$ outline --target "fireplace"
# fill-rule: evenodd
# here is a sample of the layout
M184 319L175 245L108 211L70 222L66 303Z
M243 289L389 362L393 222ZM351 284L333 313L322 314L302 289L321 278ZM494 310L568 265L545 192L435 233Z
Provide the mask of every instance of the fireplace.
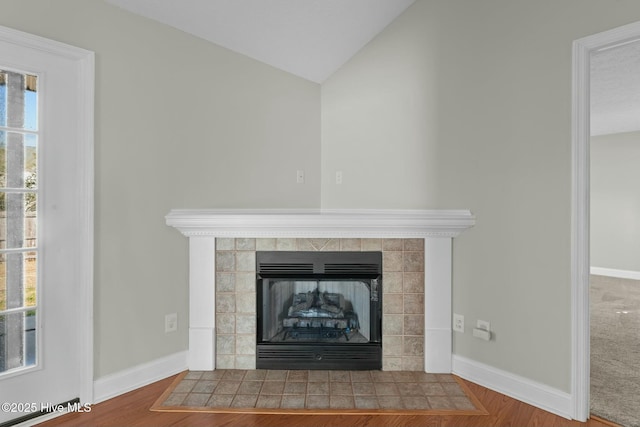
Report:
M257 251L256 256L257 321L256 369L331 369L367 370L382 369L382 252L321 252Z
M284 210L173 209L166 217L166 224L173 227L189 238L189 338L187 362L189 370L212 370L232 352L221 355L220 347L237 349L239 345L248 352L235 366L240 369L252 369L243 365L255 362L256 335L255 324L255 257L252 263L247 262L249 257L236 257L241 266L252 265L251 283L241 282L243 294L237 300L233 294L217 298L214 284L222 273L220 268L230 259L216 257L216 239L255 238L265 242L275 242L270 249L260 249L256 243L257 250L290 250L292 240L333 239L362 239L364 250L364 242L388 239L418 239L424 241L422 285L424 294L423 300L408 300L414 309L419 304L424 305L421 370L434 373L451 373L451 336L452 244L455 237L475 224L475 216L468 210ZM385 338L385 348L396 350L405 344L404 336L398 332L404 327L399 314L384 315L384 323L388 324L385 337L394 334L395 345ZM408 275L401 270L392 269L389 275L386 271L389 266L400 266L393 254L385 263L385 288L387 292L399 283L396 276ZM222 340L225 327L238 332L238 328L248 326L250 317L254 316L251 328L243 330L246 336L239 336L232 347ZM417 370L405 367L403 357L400 364L385 355L382 370ZM243 309L252 310L254 314L246 312L234 316L220 309L238 308L239 303ZM385 308L394 307L393 300L385 297ZM418 280L411 280L410 285L418 285ZM409 327L421 326L414 322ZM415 339L410 343L418 345Z

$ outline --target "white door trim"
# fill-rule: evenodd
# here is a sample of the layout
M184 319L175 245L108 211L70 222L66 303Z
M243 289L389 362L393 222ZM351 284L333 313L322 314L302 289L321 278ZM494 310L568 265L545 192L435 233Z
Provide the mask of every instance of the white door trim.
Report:
M640 40L640 22L638 22L576 40L573 44L572 95L572 202L571 251L572 330L572 380L573 418L584 421L589 417L590 383L590 361L589 276L590 270L589 241L590 186L589 182L590 114L590 57L591 53Z
M76 175L81 178L75 193L80 197L77 201L79 223L76 229L80 232L76 239L81 247L78 252L81 256L77 263L75 274L82 286L78 301L80 305L80 319L78 327L80 331L80 375L81 381L80 398L83 403L93 403L93 303L94 203L94 89L95 61L93 52L9 28L0 26L0 40L27 48L36 49L73 60L77 65L79 78L78 83L78 104L82 106L76 125L75 133L83 143L78 145L77 152L80 162L74 166L78 168Z

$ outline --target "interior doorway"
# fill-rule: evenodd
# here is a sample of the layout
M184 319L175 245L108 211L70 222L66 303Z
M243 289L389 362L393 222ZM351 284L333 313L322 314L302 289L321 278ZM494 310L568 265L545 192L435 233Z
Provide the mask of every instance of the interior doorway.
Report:
M590 312L589 308L590 258L590 140L591 133L590 116L590 97L591 61L593 53L640 41L640 23L635 23L574 41L573 50L572 125L572 231L571 243L572 321L572 394L574 418L585 421L589 416L590 402Z

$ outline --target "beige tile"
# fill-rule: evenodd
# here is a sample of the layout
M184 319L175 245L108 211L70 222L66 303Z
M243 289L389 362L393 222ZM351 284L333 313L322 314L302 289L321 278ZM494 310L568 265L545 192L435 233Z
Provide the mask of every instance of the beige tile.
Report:
M340 250L340 246L339 239L331 239L319 250L324 251L338 251Z
M443 387L448 396L466 396L464 392L458 383L452 382L454 383L447 383L443 384Z
M216 316L216 332L219 334L236 334L236 315L232 313L217 313Z
M256 313L256 297L255 293L244 292L246 293L236 293L236 312L239 313L252 313L250 314Z
M378 404L381 409L404 409L404 405L400 396L382 396L378 398Z
M428 397L427 399L431 409L444 409L451 408L454 406L452 402L445 396L435 396L433 397Z
M395 382L400 383L409 383L416 382L415 380L415 376L413 372L399 371L401 372L393 372L393 377Z
M221 380L216 387L213 394L235 394L240 386L240 381L229 381Z
M256 338L254 334L248 335L242 335L238 334L236 337L236 354L241 355L255 355L256 349Z
M243 273L235 273L235 286L236 292L256 292L256 277L255 272L245 272Z
M233 400L234 396L233 394L227 394L219 395L213 394L209 400L206 405L208 407L212 407L217 408L224 407L229 408Z
M449 398L450 400L454 405L456 409L465 410L472 410L476 409L475 405L466 397L453 396Z
M362 251L381 251L382 249L382 239L362 239L361 243L362 245Z
M399 391L395 383L375 383L374 385L376 396L399 396Z
M402 251L403 249L403 243L402 239L383 239L382 244L382 250L385 251Z
M383 272L399 272L403 271L403 252L383 252Z
M204 373L204 371L189 371L185 377L183 378L186 379L197 379L195 380L201 379Z
M404 314L424 314L424 294L404 294Z
M286 379L288 372L289 371L283 370L267 370L267 374L265 380L268 381L280 381L284 382Z
M235 322L234 320L235 325L236 333L241 334L256 334L256 314L235 314Z
M308 379L308 371L304 370L290 370L288 372L286 381L291 382L306 382Z
M321 251L327 244L331 239L325 238L308 238L310 239L305 239L306 241L305 246L310 245L312 249L313 250L317 251Z
M216 292L235 292L235 274L231 273L217 273L215 278L216 284Z
M424 272L424 252L403 252L403 271L408 272Z
M429 403L425 397L409 396L403 396L402 399L404 408L408 409L419 410L423 410L430 409Z
M388 294L384 296L383 310L384 314L403 314L403 308L404 300L402 294Z
M306 399L306 408L311 409L329 409L329 395L308 395Z
M307 393L306 388L307 390L307 383L306 381L302 382L292 382L286 381L283 393L286 394L305 394Z
M235 253L228 251L216 251L216 271L221 272L231 272L235 271Z
M235 368L235 355L227 355L217 354L216 357L216 369L231 369Z
M403 356L424 356L424 337L415 337L405 336L402 350Z
M403 335L404 316L400 314L390 314L383 316L383 335Z
M350 382L351 380L350 375L348 371L330 371L329 374L329 380L332 382Z
M378 398L374 396L355 396L354 401L355 399L355 409L378 409L380 408L378 404Z
M404 239L403 242L403 250L406 251L424 251L424 239Z
M236 238L235 241L235 249L239 251L255 251L256 249L256 239L252 238Z
M424 279L424 272L405 272L403 275L403 291L406 293L424 293L425 286Z
M261 370L256 370L248 371L245 375L244 380L247 381L264 381L266 378L267 371L266 370L260 369Z
M257 395L260 393L263 382L261 381L242 381L238 389L237 394L250 395Z
M256 257L255 252L235 252L235 271L240 272L255 272L256 264Z
M189 393L182 404L184 406L201 407L205 406L209 399L211 394L209 393Z
M269 408L273 409L281 407L280 406L282 395L259 395L256 403L256 407L263 408Z
M353 395L353 390L350 382L330 382L330 396L339 395L349 395L349 396Z
M331 409L350 409L355 408L355 404L353 396L341 396L343 395L337 396L331 395L329 398L329 404Z
M238 369L256 369L256 359L255 355L236 355L235 366Z
M246 371L241 369L233 369L229 370L226 370L223 375L222 380L241 381L243 380L245 375L246 375Z
M256 250L261 251L275 251L276 249L276 239L274 238L260 238L256 239Z
M235 313L236 309L236 294L220 294L216 296L216 313Z
M292 251L296 250L296 239L292 238L277 238L276 241L276 250L281 251Z
M340 249L340 251L361 251L361 239L357 238L341 238L343 239L339 239Z
M235 239L233 238L216 238L215 240L216 246L216 250L220 251L221 250L231 251L234 250L235 246Z
M404 334L407 335L420 336L422 341L424 338L424 315L404 315Z
M218 334L216 337L216 351L218 355L228 355L236 353L235 349L235 345L236 335L224 335Z
M355 382L351 384L353 389L353 394L357 396L371 395L375 395L375 390L372 382Z
M389 272L385 271L383 274L383 295L390 293L403 293L403 272Z
M383 355L388 356L402 356L402 351L403 343L402 345L403 337L401 336L384 336L383 339Z
M312 395L328 395L330 390L329 387L329 382L317 382L309 381L307 389L307 394Z
M405 371L419 371L424 370L424 356L417 357L411 356L402 356L402 364L401 369Z
M301 409L305 407L305 395L300 396L298 395L283 395L280 406L281 408L296 409Z
M311 252L316 251L316 249L307 238L299 238L297 239L296 240L296 246L298 251L304 251Z
M230 406L230 407L235 408L254 408L258 397L258 395L247 395L237 394L234 398Z
M193 388L194 388L198 381L199 380L187 380L183 379L174 389L173 392L176 393L187 393L191 392Z
M400 371L402 368L402 357L383 357L383 369L387 371Z
M162 406L180 406L186 397L188 393L180 393L172 392L168 398L163 402Z
M446 394L445 390L444 389L440 383L436 382L431 382L433 383L421 383L420 385L423 390L424 394L428 396L445 396Z
M397 383L396 385L401 396L424 396L423 391L418 383Z
M285 382L283 381L265 381L262 387L261 394L282 394L282 393L284 389Z
M350 371L350 375L352 383L353 382L358 382L365 383L372 382L372 377L370 372L368 371Z
M311 370L308 374L308 379L311 383L311 381L318 382L328 382L329 380L329 371L325 370Z
M216 380L200 380L194 387L191 392L198 393L206 393L211 394L214 390L218 383L218 381Z

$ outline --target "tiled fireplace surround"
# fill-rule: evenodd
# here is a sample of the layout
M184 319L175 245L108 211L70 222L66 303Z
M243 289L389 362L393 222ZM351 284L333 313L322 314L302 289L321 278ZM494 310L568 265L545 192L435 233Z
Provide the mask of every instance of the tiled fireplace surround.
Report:
M255 252L260 250L325 251L383 251L383 370L397 370L447 373L451 372L451 289L452 239L465 229L474 225L475 219L469 211L459 210L431 211L363 210L354 211L266 210L172 210L166 217L167 223L189 237L189 290L190 296L188 365L190 370L235 369L255 369L256 323Z

